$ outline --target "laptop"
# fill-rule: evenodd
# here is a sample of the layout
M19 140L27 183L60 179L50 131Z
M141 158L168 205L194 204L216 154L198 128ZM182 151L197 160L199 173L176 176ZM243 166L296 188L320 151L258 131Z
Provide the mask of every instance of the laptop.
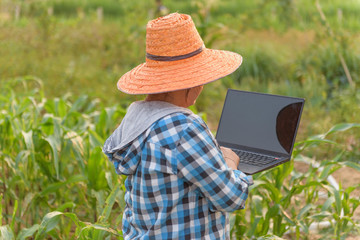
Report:
M251 92L228 89L217 131L216 138L220 146L231 148L240 158L238 169L247 174L251 175L277 166L290 160L298 128L305 100L301 98Z

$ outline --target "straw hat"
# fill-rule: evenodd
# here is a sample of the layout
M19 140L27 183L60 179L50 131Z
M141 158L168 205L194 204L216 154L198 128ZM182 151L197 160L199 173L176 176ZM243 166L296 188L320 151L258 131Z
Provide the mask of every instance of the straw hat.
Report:
M136 67L122 76L119 80L117 84L119 90L129 94L150 94L166 92L190 88L208 83L214 81L232 73L242 64L242 58L239 54L227 51L209 49L205 47L203 42L190 16L185 14L173 13L148 22L147 26L146 43L146 62Z

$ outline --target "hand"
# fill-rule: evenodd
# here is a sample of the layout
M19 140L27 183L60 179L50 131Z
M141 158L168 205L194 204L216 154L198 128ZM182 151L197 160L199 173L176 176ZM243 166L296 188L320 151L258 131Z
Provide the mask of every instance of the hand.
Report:
M230 148L222 147L220 147L221 150L223 154L224 158L226 162L229 167L235 170L237 170L237 167L239 163L240 159L237 154L233 152Z

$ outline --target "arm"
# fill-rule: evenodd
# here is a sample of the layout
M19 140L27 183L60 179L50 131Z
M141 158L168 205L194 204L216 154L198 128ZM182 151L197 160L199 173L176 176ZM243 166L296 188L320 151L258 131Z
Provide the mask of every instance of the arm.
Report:
M177 145L178 176L188 182L195 185L200 192L208 199L212 206L213 210L231 212L239 209L244 208L246 200L248 196L248 188L252 183L252 177L246 175L240 171L230 169L226 164L221 151L217 148L213 138L205 128L199 124L195 124L188 127Z

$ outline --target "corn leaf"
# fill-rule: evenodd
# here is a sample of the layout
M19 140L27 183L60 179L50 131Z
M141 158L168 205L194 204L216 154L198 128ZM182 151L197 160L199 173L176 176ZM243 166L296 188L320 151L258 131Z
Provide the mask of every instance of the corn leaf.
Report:
M350 129L356 127L360 127L360 123L340 123L342 124L338 124L332 127L326 134L327 135L331 134L335 132L342 132Z
M344 163L343 164L356 170L360 172L360 164L353 162L348 161Z
M32 226L33 227L27 228L21 229L21 230L18 235L17 234L16 240L25 240L25 239L34 235L37 230L38 232L38 230L40 226L39 224L36 224Z
M10 227L12 228L10 229L14 229L16 217L16 213L18 209L18 201L16 198L13 211L12 215L12 219Z
M54 165L57 179L61 178L60 177L59 166L59 154L61 147L61 143L60 139L54 136L55 135L51 135L49 136L44 138L44 140L48 142L52 150L54 161Z
M98 222L103 223L107 221L109 217L116 199L117 195L120 190L119 185L119 183L117 183L117 184L113 189L109 196L108 197L105 202L105 206L101 215L98 221Z
M63 213L56 211L46 214L41 223L38 229L38 231L35 237L35 240L38 240L43 239L44 234L49 231L53 229L57 224L58 222L59 216L63 214Z
M298 220L302 219L304 214L308 213L310 210L314 208L314 205L312 204L308 204L304 206L300 211L297 216L297 220Z
M0 235L1 239L8 240L13 240L14 238L14 234L10 227L7 225L3 226L0 226Z
M340 216L342 207L340 193L340 191L336 189L332 186L325 186L324 184L324 188L325 188L331 193L335 200L335 209L338 216Z
M67 180L63 182L58 182L50 185L43 190L39 195L41 196L45 196L49 194L49 193L53 193L60 189L68 184L77 183L75 182L85 181L86 179L86 177L82 175L74 175L76 176L72 176Z
M33 131L31 130L28 132L26 132L22 131L22 135L23 135L26 147L30 152L31 157L33 161L35 161L34 152L33 134Z

